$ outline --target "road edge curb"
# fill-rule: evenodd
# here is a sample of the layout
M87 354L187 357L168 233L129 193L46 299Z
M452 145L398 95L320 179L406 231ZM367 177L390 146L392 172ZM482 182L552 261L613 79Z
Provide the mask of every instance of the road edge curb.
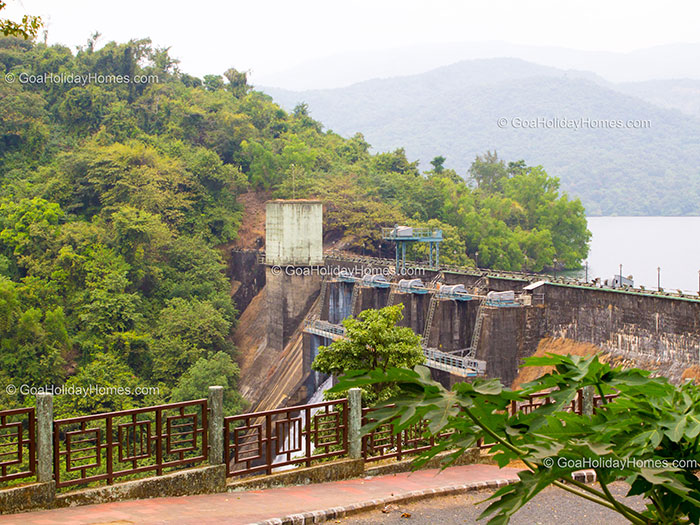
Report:
M520 480L512 478L476 482L410 492L384 498L316 511L293 514L280 518L274 518L256 522L249 525L302 525L319 523L381 508L390 504L407 503L435 497L461 494L486 489L497 489L507 485L515 483ZM572 473L572 478L576 481L587 483L592 483L596 481L596 474L594 470L583 470Z
M407 503L438 496L456 495L464 493L487 489L497 489L510 484L517 483L517 478L474 482L463 484L409 492L384 498L316 511L293 514L280 518L274 518L256 522L250 525L301 525L318 523L380 508L390 504Z

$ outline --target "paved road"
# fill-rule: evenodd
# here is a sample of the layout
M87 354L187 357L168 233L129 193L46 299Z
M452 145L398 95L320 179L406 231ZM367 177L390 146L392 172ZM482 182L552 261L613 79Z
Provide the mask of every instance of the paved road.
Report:
M517 469L509 468L499 469L495 465L475 464L448 468L441 472L435 469L389 475L300 486L204 495L136 500L0 516L0 524L34 525L143 524L211 525L216 524L241 525L298 513L349 506L384 498L433 489L463 485L467 483L483 483L495 480L517 480Z
M486 508L487 504L475 505L492 494L491 490L476 493L436 498L407 504L391 505L385 513L378 510L342 519L338 522L348 525L441 525L486 524L487 520L475 521L480 513ZM600 524L609 525L628 524L629 522L610 510L556 488L548 488L530 502L511 519L511 525L593 525ZM627 493L628 486L622 482L611 484L611 491L616 495L622 496ZM626 503L636 510L645 510L641 498L630 498Z

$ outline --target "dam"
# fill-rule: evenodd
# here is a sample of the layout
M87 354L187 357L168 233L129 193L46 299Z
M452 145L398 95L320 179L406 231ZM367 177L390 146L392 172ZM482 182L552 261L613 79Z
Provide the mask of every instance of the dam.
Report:
M396 260L360 256L322 248L322 203L318 201L271 201L267 203L265 251L235 250L230 253L228 273L232 283L233 296L241 315L234 339L240 354L241 378L239 388L254 410L265 410L306 401L327 378L310 369L319 347L345 335L341 321L364 310L400 303L404 305L402 325L409 327L420 337L427 364L435 379L447 386L479 376L499 378L507 386L517 378L523 359L535 354L544 340L559 340L586 344L601 351L611 362L648 369L678 382L700 370L700 296L647 291L642 288L608 288L596 283L551 278L545 275L463 268L409 261L399 269Z

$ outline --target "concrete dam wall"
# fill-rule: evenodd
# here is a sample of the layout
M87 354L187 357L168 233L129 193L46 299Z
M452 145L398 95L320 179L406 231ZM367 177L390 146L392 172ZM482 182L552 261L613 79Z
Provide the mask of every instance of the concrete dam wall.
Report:
M544 338L561 338L594 345L622 364L647 368L678 382L686 370L700 363L700 300L689 297L668 297L627 290L617 290L550 282L537 282L542 276L507 276L471 271L425 271L421 277L425 284L439 276L443 284L464 284L467 289L479 288L479 292L515 290L522 297L518 306L508 307L491 306L475 300L455 300L436 298L430 329L426 325L434 293L408 293L325 277L333 273L320 270L311 275L277 274L249 254L238 252L233 254L231 266L246 265L246 269L231 269L230 274L237 277L236 295L244 300L253 295L243 313L238 331L255 335L258 339L236 336L240 356L242 382L258 409L269 409L306 399L326 378L311 371L310 366L320 346L330 344L329 339L305 331L305 320L319 319L337 326L354 311L355 315L368 308L381 308L390 303L404 303L404 318L400 323L427 337L426 345L448 353L471 346L478 315L482 316L480 334L475 349L475 358L486 362L486 375L499 378L508 386L516 378L523 358L533 355ZM357 268L358 263L327 256L323 268ZM447 385L463 379L435 369L435 377ZM377 270L377 262L363 264L361 270ZM252 306L258 307L257 316L245 315ZM257 390L265 391L262 395L252 395ZM287 378L293 372L294 380Z

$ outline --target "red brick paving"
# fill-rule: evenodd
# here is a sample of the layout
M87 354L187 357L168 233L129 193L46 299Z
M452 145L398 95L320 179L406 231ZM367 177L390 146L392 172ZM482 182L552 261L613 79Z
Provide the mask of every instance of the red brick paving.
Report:
M197 525L218 524L241 525L306 512L346 506L423 490L457 486L469 483L517 479L517 469L509 468L500 469L492 465L477 464L449 468L443 471L429 470L310 485L241 492L231 492L218 494L136 500L0 516L0 524L42 525L73 524L79 525L96 524L112 524L116 525L176 523L180 525Z

